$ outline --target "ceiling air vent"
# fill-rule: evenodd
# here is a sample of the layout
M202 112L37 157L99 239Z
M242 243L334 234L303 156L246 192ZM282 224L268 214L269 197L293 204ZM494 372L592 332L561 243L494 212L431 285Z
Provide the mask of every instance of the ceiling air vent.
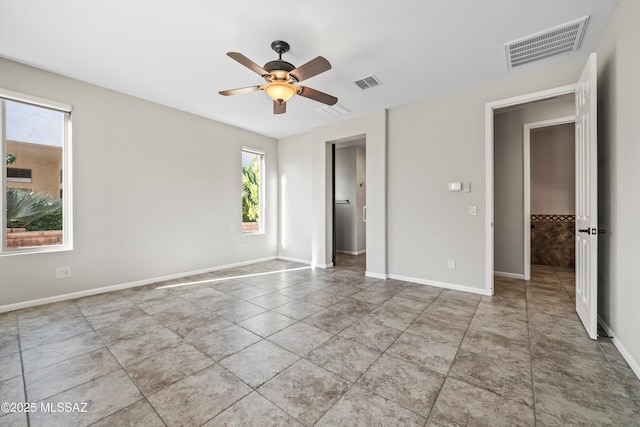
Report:
M523 65L557 55L578 50L580 46L587 24L589 16L537 33L533 35L510 42L505 45L508 68L512 68Z
M335 104L330 106L329 105L316 109L316 111L324 115L329 117L333 117L346 114L350 112L348 109L343 106L339 104Z
M370 75L354 82L359 88L363 90L378 86L382 84L379 79L375 76L374 75Z

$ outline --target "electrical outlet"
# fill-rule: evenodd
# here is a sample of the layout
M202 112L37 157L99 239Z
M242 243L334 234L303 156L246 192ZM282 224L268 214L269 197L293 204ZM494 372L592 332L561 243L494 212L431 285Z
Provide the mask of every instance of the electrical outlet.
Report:
M448 268L451 269L455 269L455 260L448 260Z
M71 267L67 266L63 267L60 267L56 268L56 279L60 279L67 278L71 277Z

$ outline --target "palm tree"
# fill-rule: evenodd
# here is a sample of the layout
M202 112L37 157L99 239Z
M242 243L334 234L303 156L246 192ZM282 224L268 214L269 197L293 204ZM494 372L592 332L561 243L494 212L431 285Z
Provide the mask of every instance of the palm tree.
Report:
M16 188L7 188L6 198L7 228L25 228L30 224L39 219L61 210L62 204L62 199L57 199L50 195ZM6 165L13 164L16 160L16 156L9 152L6 156Z
M27 191L15 188L7 189L6 198L7 228L25 228L34 221L60 210L62 206L62 199L56 199L51 195L43 193L36 193L32 191Z

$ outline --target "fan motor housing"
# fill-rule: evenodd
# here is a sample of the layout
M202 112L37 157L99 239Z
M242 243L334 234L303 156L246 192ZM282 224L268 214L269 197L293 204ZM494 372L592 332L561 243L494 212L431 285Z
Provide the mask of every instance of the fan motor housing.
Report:
M289 72L295 69L296 67L292 64L283 60L277 59L279 60L274 60L267 63L263 67L266 71L271 72L275 70L280 70L284 71Z

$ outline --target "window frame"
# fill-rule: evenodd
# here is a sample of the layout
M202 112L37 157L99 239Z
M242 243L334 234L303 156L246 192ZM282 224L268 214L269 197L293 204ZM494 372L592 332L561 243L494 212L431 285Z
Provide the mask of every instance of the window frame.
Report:
M0 256L67 251L72 250L73 246L72 177L72 106L70 105L0 88L0 127L1 131L0 148L2 159L6 159L6 106L5 101L16 102L57 111L63 114L62 174L62 187L65 193L62 199L63 211L63 235L61 244L13 248L7 248L6 223L6 212L7 166L5 161L1 162L0 177L0 184L2 188L0 200L0 220L2 224L2 233L0 233Z
M242 211L240 216L241 220L241 225L240 229L242 235L248 235L265 234L265 199L265 168L266 160L265 162L266 155L264 150L246 146L242 146L241 151L241 158L244 152L259 156L260 165L259 178L259 211L258 230L248 230L246 231L242 230ZM240 205L242 210L242 197L241 195ZM242 160L240 164L242 172Z

